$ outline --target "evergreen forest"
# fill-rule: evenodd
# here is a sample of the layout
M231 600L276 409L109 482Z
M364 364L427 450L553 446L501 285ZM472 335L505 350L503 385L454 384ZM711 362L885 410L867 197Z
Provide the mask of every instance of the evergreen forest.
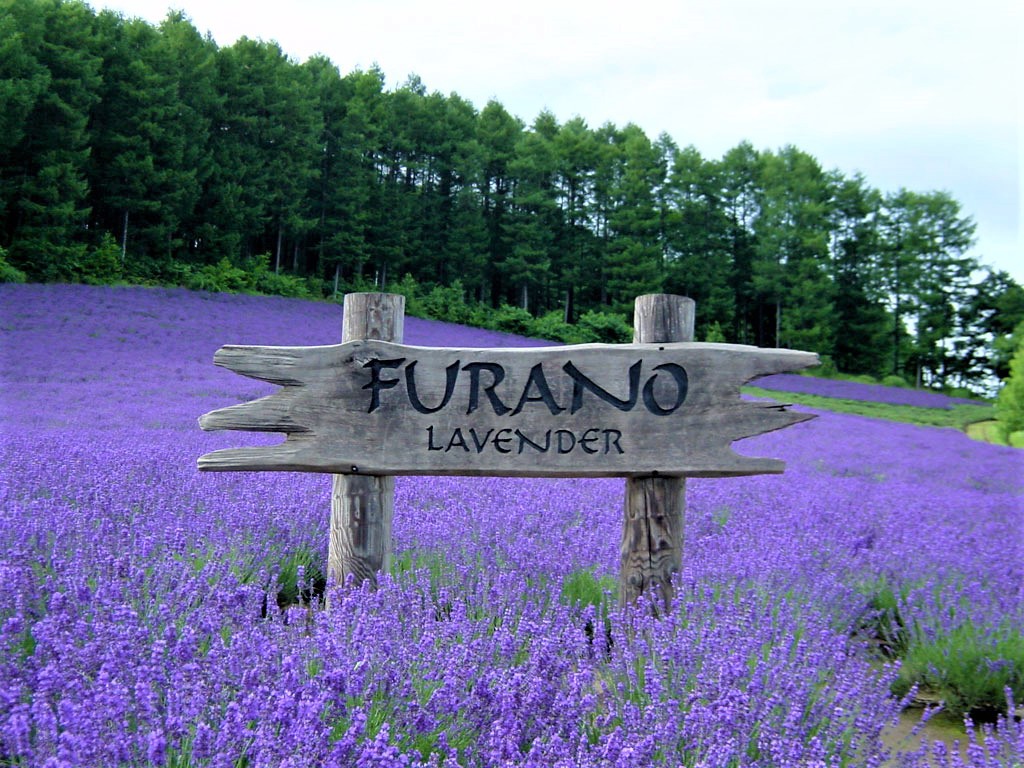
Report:
M697 339L814 350L839 372L903 379L926 387L984 390L1008 374L1014 328L1024 319L1024 291L1007 273L987 267L974 252L975 223L950 194L940 191L878 191L860 174L827 169L795 145L761 150L745 142L712 159L664 134L650 138L637 124L591 126L579 115L564 121L547 110L526 122L494 100L478 107L457 94L432 91L415 75L389 89L379 68L343 73L325 56L296 63L273 42L244 38L225 48L199 32L185 14L173 11L157 26L71 0L0 0L0 274L4 280L171 284L216 290L251 289L325 297L366 287L446 296L467 307L515 312L561 324L617 316L626 324L634 296L652 292L684 293L698 302Z

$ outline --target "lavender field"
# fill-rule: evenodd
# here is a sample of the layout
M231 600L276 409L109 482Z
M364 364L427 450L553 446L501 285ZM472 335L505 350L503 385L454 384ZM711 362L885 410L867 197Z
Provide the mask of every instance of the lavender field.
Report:
M292 600L325 569L330 478L286 473L198 474L196 458L217 448L277 441L273 436L201 432L195 420L204 412L268 393L273 388L213 366L212 355L221 344L332 344L341 336L338 305L162 289L0 285L0 766L808 766L1024 766L1024 725L997 712L967 734L962 752L912 737L895 744L884 733L920 691L909 687L907 645L934 649L921 674L939 679L957 665L997 685L1005 714L1007 692L1024 700L1024 660L1017 657L1024 620L1024 451L971 441L959 432L822 412L816 420L736 444L741 453L784 458L785 475L689 481L684 563L674 612L659 619L614 605L623 498L622 480L398 478L395 510L395 565L378 590L333 591L330 612ZM419 345L500 346L539 342L409 318L404 340Z

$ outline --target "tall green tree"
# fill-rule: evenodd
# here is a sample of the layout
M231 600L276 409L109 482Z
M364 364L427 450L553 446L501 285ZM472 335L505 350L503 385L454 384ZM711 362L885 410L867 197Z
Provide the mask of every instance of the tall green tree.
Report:
M631 312L634 296L659 291L664 276L662 248L658 238L661 227L660 216L656 201L656 191L663 182L666 173L660 153L638 126L629 124L618 133L610 194L613 206L607 221L613 238L605 258L610 305L618 311Z
M548 297L543 291L550 275L554 244L560 218L556 189L557 157L554 142L559 127L552 113L544 111L535 120L531 129L522 133L515 149L515 155L508 168L513 182L510 210L504 223L505 237L510 245L504 260L498 263L506 288L506 297L524 309L531 308L531 291L534 299L532 306L541 312L548 308Z
M93 13L83 2L57 0L3 0L0 17L8 17L3 28L20 36L20 44L2 43L2 47L15 50L16 58L12 65L28 76L28 83L7 87L17 97L12 122L5 130L9 146L3 159L3 189L8 198L6 207L10 262L35 279L50 280L73 279L81 275L87 254L86 225L89 217L87 167L90 150L89 119L99 96L101 58L98 54ZM42 92L37 91L42 82L47 86Z
M888 299L893 326L890 347L892 354L892 372L907 375L918 383L943 384L948 368L948 340L957 335L956 308L967 303L970 274L977 263L965 254L973 241L974 223L961 215L958 204L945 193L919 193L903 189L885 197L880 219L881 249L880 274Z
M418 277L422 277L419 267L423 262L427 247L425 240L431 237L429 215L432 201L436 200L436 183L431 166L430 149L439 128L430 123L426 88L417 76L411 75L401 87L385 96L380 147L378 155L379 188L372 204L373 216L370 229L371 257L376 285L383 286L391 279L397 279L407 271L416 272Z
M731 285L732 270L731 247L727 217L722 203L717 165L703 158L696 148L689 146L675 153L666 185L666 197L672 211L664 236L671 256L666 275L666 291L692 297L698 305L696 328L697 339L705 339L712 327L732 329L735 325L735 293Z
M917 224L919 217L917 213L920 195L905 189L885 195L879 217L880 248L879 253L879 278L886 296L891 325L889 342L890 360L889 372L896 375L906 375L905 366L912 353L911 344L907 329L907 317L916 310L916 301L921 269L917 256L924 248L924 236Z
M116 234L123 265L130 247L135 258L162 253L167 257L175 248L174 235L179 232L184 205L175 197L182 195L197 199L193 172L184 167L185 146L189 139L180 129L179 117L182 111L178 96L178 82L157 28L137 19L126 20L107 10L96 16L98 42L102 58L100 98L92 113L89 172L92 230Z
M830 211L830 247L834 286L834 304L836 335L832 351L833 362L839 370L847 373L880 376L886 371L889 320L882 298L881 280L876 271L879 245L876 220L881 202L881 194L869 187L860 174L849 178L833 172L830 179L833 201Z
M23 152L26 133L30 128L30 117L50 87L51 76L49 70L39 58L39 50L44 38L44 22L42 14L32 13L33 4L24 0L1 0L0 5L0 102L4 107L0 112L0 245L9 245L20 217L16 200L26 179Z
M306 204L306 193L319 170L318 141L321 135L321 119L308 70L292 63L276 44L242 38L231 47L219 49L217 62L218 88L225 98L213 126L213 150L216 170L209 181L208 205L213 223L207 230L213 250L239 259L265 252L273 253L275 270L280 271L288 243L298 245L314 224L314 215Z
M480 231L476 217L468 216L467 204L477 199L473 192L482 172L482 155L476 138L477 114L471 103L454 94L447 97L435 92L427 96L424 105L426 123L431 129L424 134L423 150L427 166L426 180L423 188L420 218L423 223L422 254L416 261L431 281L446 285L458 278L470 291L478 290L483 282L483 255L486 251L486 242L480 240ZM463 234L458 231L463 224L469 228Z
M1014 335L1024 321L1024 288L1005 271L987 267L981 270L979 277L975 282L972 300L962 310L969 324L967 337L975 342L971 354L982 362L985 374L1001 380L1009 375L1009 362L1013 355L1015 344ZM991 346L985 342L992 338Z
M382 125L383 95L383 74L378 70L356 71L342 77L334 64L324 57L315 57L304 63L319 101L319 110L323 118L320 146L320 171L314 182L316 224L312 240L311 271L321 277L332 280L336 293L341 279L354 280L362 277L364 266L371 258L368 239L372 218L371 204L378 184L376 163Z
M487 232L479 190L483 175L484 155L478 136L479 115L471 103L452 93L443 103L443 142L439 158L439 198L441 202L440 238L434 271L438 283L449 284L458 279L470 295L479 296L486 285Z
M760 155L749 142L743 142L727 152L716 165L716 174L726 225L725 240L729 253L731 267L730 284L733 292L735 309L734 324L728 337L740 343L763 344L767 337L763 330L765 323L762 310L763 306L757 299L753 279L753 268L756 252L755 224L761 212L763 193L760 187Z
M561 213L553 258L553 269L565 302L563 316L566 322L573 322L578 314L578 298L582 292L586 304L587 284L595 272L599 272L593 227L594 182L599 151L597 138L581 117L575 117L560 126L553 140L557 166L556 177L556 194Z
M834 294L828 248L828 225L830 190L824 172L814 158L792 146L786 146L776 153L762 152L760 168L763 205L755 227L756 238L753 283L764 316L773 318L774 328L762 326L762 345L814 349L824 354L832 354L836 332L834 321Z
M171 11L159 26L159 37L153 67L172 82L176 97L173 115L164 115L162 126L165 144L160 147L160 167L163 180L160 199L161 214L173 229L168 235L165 245L168 253L177 261L189 262L203 259L201 234L209 212L200 204L215 169L212 142L214 119L221 113L223 98L217 89L217 44L208 36L202 36L183 12Z
M995 382L1006 378L1010 372L1010 362L1020 336L1024 336L1024 289L1007 272L984 266L974 275L967 302L958 308L959 326L963 329L961 334L953 340L953 352L950 364L956 387L970 387L990 392Z
M961 309L969 304L973 274L979 267L977 260L967 253L974 242L975 224L971 218L963 215L958 202L945 192L936 192L924 196L919 224L927 234L923 241L925 248L919 256L922 266L915 324L915 354L925 382L932 386L945 387L950 376L956 374L955 347L966 336Z
M509 240L505 219L509 209L512 186L510 166L515 156L516 147L523 130L523 122L512 116L497 100L490 100L481 112L478 123L477 140L481 149L482 163L479 186L484 218L488 232L488 264L489 300L496 304L504 296L505 282L497 266L509 258L512 244Z

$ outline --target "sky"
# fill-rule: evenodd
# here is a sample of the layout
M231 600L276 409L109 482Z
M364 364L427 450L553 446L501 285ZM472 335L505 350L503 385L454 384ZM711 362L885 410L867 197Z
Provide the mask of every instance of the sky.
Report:
M198 30L226 47L242 36L276 42L296 62L324 54L344 73L377 65L384 73L389 91L418 74L427 90L458 94L480 109L492 98L528 124L545 109L562 122L580 116L589 126L637 124L653 139L665 132L680 146L693 146L706 158L715 159L745 140L761 151L791 145L814 156L825 169L861 175L879 191L948 192L977 225L973 256L1024 281L1024 4L1014 0L667 0L519 0L510 4L475 0L289 0L283 3L242 0L113 0L89 4L158 24L171 9L183 11Z

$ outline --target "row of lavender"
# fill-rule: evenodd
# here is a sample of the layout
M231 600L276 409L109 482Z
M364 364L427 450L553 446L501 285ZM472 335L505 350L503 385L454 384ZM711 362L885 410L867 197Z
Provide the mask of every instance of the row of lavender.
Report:
M340 309L330 305L165 290L0 285L2 420L0 462L0 765L346 765L729 766L929 765L924 745L892 756L880 737L902 706L888 692L898 670L878 667L864 651L872 588L883 581L901 591L902 620L938 636L966 623L992 633L1024 624L1023 467L1019 451L969 441L951 430L924 429L834 414L739 445L742 453L783 457L789 466L785 476L690 481L680 605L662 620L563 599L563 585L580 573L615 576L621 523L622 481L399 478L394 532L400 568L375 592L338 593L329 612L275 606L278 573L300 561L312 568L325 560L329 480L308 474L198 475L194 459L211 449L274 439L244 434L202 434L194 421L204 411L266 393L271 388L213 367L212 354L222 343L333 344L340 333ZM493 346L536 342L409 319L405 340L424 345ZM967 754L971 766L1024 763L1024 729L1004 720Z
M985 401L949 396L940 392L921 389L908 389L856 381L833 379L822 379L796 374L787 374L783 373L763 377L756 382L756 386L766 389L834 398L927 408L949 409L958 404L985 406Z

